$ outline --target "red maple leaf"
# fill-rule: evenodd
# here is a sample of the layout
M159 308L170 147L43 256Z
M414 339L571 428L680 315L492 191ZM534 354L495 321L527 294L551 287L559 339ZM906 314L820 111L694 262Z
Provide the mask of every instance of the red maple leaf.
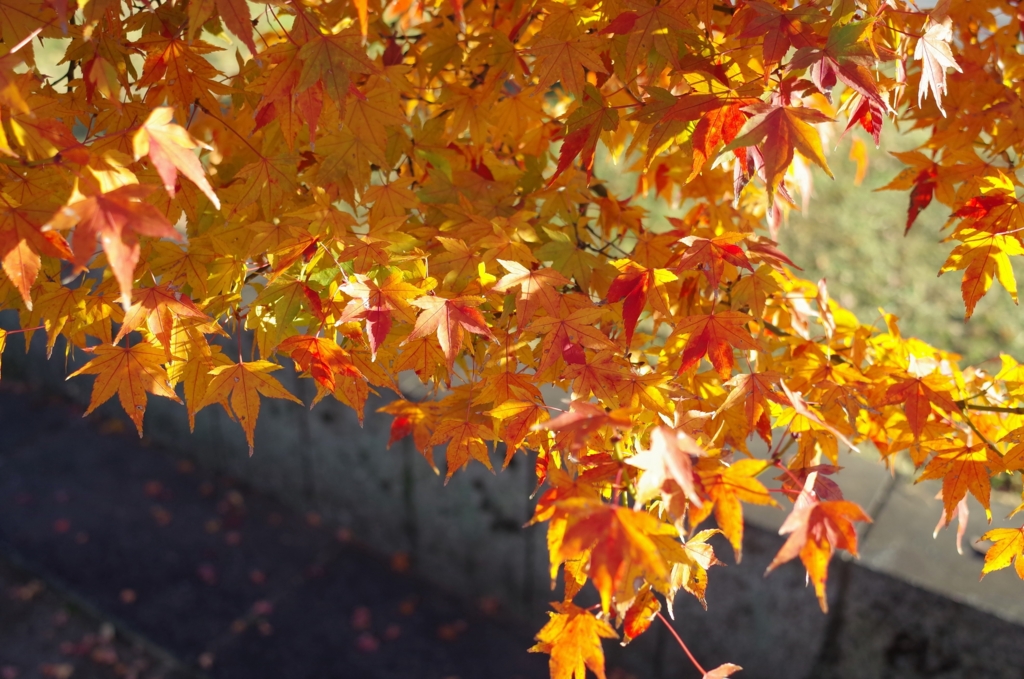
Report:
M760 345L743 326L752 320L750 316L740 312L728 311L715 314L688 316L677 326L676 332L680 334L690 334L684 349L678 374L682 374L696 366L705 354L723 379L729 379L734 365L733 349L758 350Z

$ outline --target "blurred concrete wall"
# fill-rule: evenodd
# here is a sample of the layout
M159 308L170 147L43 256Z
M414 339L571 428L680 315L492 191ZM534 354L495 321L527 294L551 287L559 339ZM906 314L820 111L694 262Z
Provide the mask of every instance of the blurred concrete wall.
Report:
M468 598L496 597L510 618L538 628L554 595L549 586L544 527L522 528L532 513L534 481L531 458L517 456L507 470L493 475L476 462L443 484L443 453L437 456L442 475L437 477L407 439L386 450L390 417L374 412L384 401L371 397L362 428L352 411L329 398L310 410L275 399L262 399L255 453L250 459L241 429L216 405L198 414L195 433L189 433L185 409L153 396L145 418L146 437L205 466L232 475L299 508L351 529L356 538L385 554L404 552L421 576ZM957 555L947 543L928 563L933 572L923 580L901 566L914 560L899 556L895 541L920 527L904 525L912 511L893 516L901 531L876 530L888 540L863 551L868 567L836 558L829 577L830 615L822 615L798 562L784 566L765 579L762 574L782 541L773 531L784 515L757 513L747 530L743 563L737 565L725 540L715 543L720 558L730 565L711 571L707 612L684 593L676 600L676 627L706 668L730 661L746 668L741 676L753 678L1024 677L1024 662L1017 651L1024 642L1024 583L1005 577L959 604L943 582L942 555ZM92 383L86 377L66 382L64 377L86 359L81 353L66 361L60 343L49 361L44 358L44 339L39 332L26 356L19 336L12 336L3 358L3 374L87 402ZM692 677L696 672L657 622L650 632L625 649L609 648L609 662L640 678ZM876 471L862 472L859 502L879 505L879 488L886 486L884 501L901 489L879 482ZM274 374L307 403L314 393L309 380L297 380L288 368ZM955 572L980 573L980 558L968 556ZM122 417L116 398L101 411L101 416ZM927 540L935 518L929 509L921 515ZM13 327L11 317L0 314L0 327Z

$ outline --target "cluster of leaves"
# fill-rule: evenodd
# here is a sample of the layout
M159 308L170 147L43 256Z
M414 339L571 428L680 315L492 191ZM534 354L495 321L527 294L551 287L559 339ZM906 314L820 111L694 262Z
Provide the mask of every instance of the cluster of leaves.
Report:
M831 478L840 468L840 449L870 441L887 462L906 450L924 479L942 479L947 521L972 493L988 510L991 475L1024 470L1024 369L1007 356L998 374L958 366L957 357L901 335L893 316L883 329L866 326L831 300L824 282L804 282L762 228L773 234L814 164L830 175L820 135L837 117L879 139L885 114L932 131L923 149L901 156L911 166L889 188L911 190L910 222L934 196L953 209L955 248L944 270L963 269L967 315L994 278L1015 291L1007 256L1023 253L1015 162L1021 148L1019 14L1010 1L944 3L927 13L904 1L597 0L337 0L322 3L177 0L152 2L25 0L0 12L0 309L18 310L22 330L94 357L75 374L96 374L90 411L116 395L141 432L148 393L183 402L189 419L218 403L241 425L251 450L262 396L298 401L272 374L286 357L317 386L313 404L330 395L362 414L370 391L397 391L397 375L411 371L433 390L426 401L392 400L392 442L408 435L432 466L434 447L444 446L446 479L473 460L490 468L492 447L536 451L538 484L546 484L533 521L547 523L552 579L563 573L564 593L534 650L550 653L554 679L604 674L601 638L635 639L682 589L704 602L709 568L718 562L708 539L720 531L741 558L744 504L792 503L786 542L770 568L800 558L824 610L828 563L837 548L857 554L856 522L870 521ZM642 175L633 195L616 196L592 173L598 145ZM994 532L985 571L1022 563L1023 530ZM35 49L63 39L62 78L39 72ZM634 203L643 194L670 204L672 217L656 220ZM588 581L600 597L593 608L573 603ZM567 407L544 396L543 386L572 395ZM243 332L254 335L253 356L241 352ZM739 668L724 665L704 675L725 677ZM754 455L752 439L762 439L769 453ZM771 469L776 488L757 479Z

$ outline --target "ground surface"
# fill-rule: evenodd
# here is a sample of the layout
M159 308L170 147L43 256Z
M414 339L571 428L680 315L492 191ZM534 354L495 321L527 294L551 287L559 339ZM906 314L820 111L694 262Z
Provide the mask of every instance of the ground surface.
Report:
M334 678L527 679L546 676L546 656L528 654L529 633L503 624L487 601L471 607L407 573L407 561L400 553L385 559L360 548L358 538L324 523L317 515L301 515L227 478L201 473L192 464L142 442L119 421L82 420L81 409L4 382L0 390L0 546L0 679L105 677Z

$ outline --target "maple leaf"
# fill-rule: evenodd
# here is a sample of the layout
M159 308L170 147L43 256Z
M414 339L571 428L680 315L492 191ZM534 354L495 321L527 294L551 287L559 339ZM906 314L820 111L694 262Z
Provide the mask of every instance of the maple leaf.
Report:
M68 379L83 374L96 374L89 405L83 416L87 416L117 393L123 408L135 424L141 439L143 430L143 419L147 403L147 392L181 402L171 387L166 373L161 364L164 360L163 351L145 342L140 342L130 347L104 346L96 347L93 352L96 357L68 376Z
M589 176L592 170L595 152L601 133L615 129L618 124L618 112L606 106L603 98L596 89L588 85L585 91L582 104L569 117L566 124L566 134L563 140L556 169L547 184L551 185L571 165L575 158L580 157L583 169Z
M961 286L962 297L965 304L965 318L968 319L972 316L977 303L989 290L994 280L998 280L1017 304L1017 291L1015 277L1008 257L1024 255L1024 247L1018 239L1014 237L968 228L959 231L955 237L963 241L952 252L940 270L940 274L955 270L963 270L964 274Z
M120 287L122 303L126 310L130 307L134 271L140 255L137 235L182 240L180 236L163 214L152 205L142 200L152 193L152 187L130 184L110 191L72 201L54 216L44 229L64 230L76 227L72 240L74 262L79 270L84 270L94 253L96 241L100 242Z
M440 422L427 443L427 448L448 442L446 450L447 469L445 479L445 485L457 470L465 467L471 459L475 459L485 465L489 470L493 471L485 441L492 434L484 425L460 420L448 419Z
M725 663L705 673L702 679L724 679L731 676L737 672L742 670L743 668L732 663Z
M601 330L593 326L605 312L599 308L581 308L567 315L550 316L535 319L525 330L543 337L541 345L542 358L537 370L542 373L554 364L561 357L566 346L574 342L595 350L612 349L616 346Z
M915 438L919 438L932 411L932 405L937 406L949 414L959 413L960 409L943 387L945 380L933 377L908 379L890 386L880 404L903 403L905 415Z
M1017 575L1024 581L1024 527L1019 529L1005 528L994 529L987 532L979 539L983 541L990 541L994 543L986 553L982 573L982 577L988 573L1008 567L1013 563Z
M410 343L427 336L436 333L450 371L462 346L463 329L494 341L494 337L481 313L476 307L483 301L479 298L466 296L449 299L436 296L425 296L410 301L412 305L424 310L417 318L415 328L401 344Z
M838 440L842 442L855 452L859 452L857 446L840 430L813 411L803 399L801 394L794 392L780 379L779 383L792 409L792 414L803 418L818 428L828 432ZM783 424L788 424L788 420L783 417L776 421L776 426Z
M586 71L605 73L606 69L595 49L600 44L593 36L582 36L552 37L541 31L530 45L530 51L537 59L534 70L540 88L545 89L558 82L567 90L577 96L583 95L587 86Z
M546 233L551 237L551 241L538 248L534 254L539 260L551 262L553 267L564 275L575 280L581 289L589 291L593 287L595 275L617 275L617 270L610 263L600 260L596 255L581 248L579 244L568 235L551 229L545 229Z
M676 530L646 512L606 504L602 502L584 498L573 498L561 502L556 510L566 516L566 526L560 544L550 545L552 564L579 559L589 553L588 576L600 594L603 611L609 612L614 594L626 583L628 574L636 568L650 580L667 583L671 570L655 539L662 536L672 538L676 536Z
M568 410L546 422L534 425L534 429L539 429L553 431L569 438L569 450L574 452L580 450L594 433L602 427L609 426L618 429L629 429L632 425L629 410L625 409L607 411L592 403L581 400L573 400Z
M850 107L852 112L843 134L856 124L858 124L871 135L877 148L880 144L880 138L884 120L885 106L877 99L860 95L857 104ZM862 176L858 170L858 177Z
M919 215L932 201L938 181L938 165L931 163L922 168L913 181L913 188L910 194L910 201L905 229L905 235L910 230Z
M797 51L789 65L792 70L809 67L812 80L819 90L831 100L831 93L837 78L855 91L882 108L886 108L887 104L881 95L870 69L876 62L892 60L896 55L882 47L862 40L863 35L873 26L873 21L859 21L833 27L824 46L820 49L808 46Z
M350 90L351 82L351 73L372 73L375 69L362 47L360 34L353 31L344 31L333 35L319 35L300 47L298 57L302 62L302 67L296 87L296 92L303 92L317 82L321 82L324 88L324 93L332 100L343 106L347 98L353 94Z
M673 568L670 580L671 586L665 600L670 603L678 590L682 589L695 597L705 610L707 610L705 595L708 582L708 569L721 563L715 556L713 546L706 543L710 538L723 532L717 529L699 531L683 543L682 550L673 550ZM673 607L669 605L669 612Z
M755 115L746 122L735 139L725 147L724 152L758 144L764 159L765 182L771 199L792 161L795 150L822 168L829 177L833 177L822 150L820 136L811 124L831 122L831 118L814 109L802 107L778 106L766 104L758 104L746 108Z
M217 209L221 207L220 201L210 185L203 168L193 149L199 147L210 148L195 140L186 129L171 122L175 111L169 107L159 107L154 110L133 137L134 156L136 161L147 154L156 168L169 195L174 197L177 175L179 171L195 184L210 200Z
M683 351L681 364L677 374L682 374L696 366L705 355L724 380L730 377L734 364L733 349L758 350L760 345L743 326L752 319L748 315L738 312L727 311L720 313L686 317L676 326L674 332L689 335Z
M732 387L727 398L719 407L717 412L721 413L736 408L741 405L747 432L756 431L764 440L771 442L771 424L768 417L770 412L768 399L782 405L788 405L789 401L774 390L783 376L780 373L769 371L762 373L751 373L736 375L724 384Z
M178 354L189 357L172 361L168 372L174 383L182 383L191 432L195 430L195 416L204 397L211 378L209 373L215 366L232 362L221 351L219 346L209 344L198 326L178 324L173 328L169 350L172 355ZM222 406L229 407L225 401L221 400Z
M268 374L282 367L265 360L249 362L241 362L217 366L208 372L212 379L206 389L203 399L197 406L197 411L216 402L221 402L232 416L238 420L245 433L251 456L254 450L254 434L260 407L260 396L289 400L302 405L302 402L285 389L277 379Z
M941 478L943 482L942 492L947 524L951 520L959 502L970 492L985 508L987 515L991 521L990 501L991 491L990 472L995 473L1001 471L1003 466L999 457L993 453L985 442L969 446L962 444L940 449L915 482Z
M720 143L730 144L740 131L747 120L746 116L742 113L743 104L732 105L719 107L705 114L697 123L691 137L691 143L693 150L693 165L686 182L692 181L701 171L707 160L713 157L713 152Z
M918 97L919 108L930 91L933 95L938 109L945 118L946 114L942 106L942 96L948 92L946 81L946 69L951 68L958 72L962 72L953 55L949 43L952 37L951 19L947 17L942 23L936 23L929 18L928 27L915 46L914 61L922 61Z
M217 11L227 28L246 45L252 55L256 55L258 51L253 38L254 27L252 22L248 3L244 0L215 0Z
M118 344L130 332L135 330L145 323L149 331L164 349L167 360L171 360L171 336L174 324L185 320L206 323L212 320L195 306L189 297L164 285L135 290L133 297L133 304L126 312L120 329L112 344Z
M1001 442L1006 442L1014 444L1004 454L1002 460L1002 464L1007 471L1015 471L1024 470L1024 427L1018 427L1007 432L998 440Z
M646 631L661 608L660 603L655 595L654 591L649 585L645 585L630 604L622 620L622 630L623 637L622 644L625 645Z
M663 494L670 495L672 490L665 490L666 482L670 480L676 482L688 501L698 508L703 504L695 486L691 455L702 456L706 454L689 435L666 426L658 426L651 431L650 448L639 449L636 455L626 459L625 463L645 471L636 487L636 508L640 508L649 501Z
M538 643L528 650L551 654L550 663L551 679L586 679L586 668L590 669L599 679L605 679L604 656L601 646L601 638L617 638L615 631L608 623L598 619L592 613L569 602L563 603L553 602L554 613L549 613L550 619L538 633L536 637Z
M726 263L739 268L744 268L752 272L753 268L742 248L735 244L744 238L739 234L725 234L709 239L693 236L684 237L681 241L687 248L675 265L676 270L699 269L712 287L718 288L722 279Z
M779 8L772 4L761 0L754 0L744 3L740 16L732 25L740 37L747 38L764 36L762 51L765 78L767 79L772 69L779 64L791 46L804 47L814 46L815 38L811 24L821 21L822 17L812 6L803 6L787 10Z
M678 279L676 275L665 269L646 269L630 265L612 283L607 294L607 301L611 303L623 301L623 317L627 351L631 344L634 331L640 314L650 299L653 308L666 316L671 316L665 284ZM649 294L653 288L655 293L653 297Z
M755 478L772 464L765 460L744 459L726 467L718 460L699 461L696 467L702 485L710 501L690 513L689 520L691 527L697 526L713 512L719 527L734 548L738 564L742 559L743 517L741 501L760 505L777 506L766 487Z
M388 448L398 441L411 434L416 448L434 466L428 454L433 420L434 409L431 403L414 403L401 399L397 399L378 409L378 412L388 413L394 416L390 430Z
M498 261L508 272L493 287L494 291L504 293L512 288L519 287L519 294L516 301L517 322L521 328L531 320L538 308L543 308L551 317L558 316L557 288L569 285L570 281L553 269L546 267L532 270L517 262L499 259Z
M337 323L360 319L366 320L366 333L372 357L376 358L377 351L386 338L392 326L392 321L395 317L404 322L415 323L416 316L409 302L411 298L422 295L424 289L405 282L401 269L389 271L387 278L380 284L365 276L356 273L355 280L341 286L342 291L354 298L346 307Z
M853 522L870 522L871 520L857 504L845 500L831 501L820 501L809 490L805 490L798 498L791 513L780 528L780 535L790 535L769 566L766 573L799 556L815 589L822 611L827 613L828 609L825 587L827 579L828 564L835 549L843 549L857 557L857 534ZM808 477L807 484L813 486L814 474Z
M348 353L340 347L331 339L306 335L297 335L285 339L277 346L279 352L290 356L303 371L308 372L320 386L331 392L335 391L337 375L363 379L363 375L351 361Z
M33 304L30 291L42 268L41 255L69 259L73 256L65 240L57 233L44 231L40 227L52 215L52 207L46 204L38 205L33 201L23 205L13 197L0 192L0 264L4 273L18 291L26 307L31 311Z
M503 466L507 467L515 453L523 443L526 437L540 421L548 419L547 409L543 406L526 401L506 400L499 406L483 413L490 416L500 423L500 435L506 446L506 456Z

